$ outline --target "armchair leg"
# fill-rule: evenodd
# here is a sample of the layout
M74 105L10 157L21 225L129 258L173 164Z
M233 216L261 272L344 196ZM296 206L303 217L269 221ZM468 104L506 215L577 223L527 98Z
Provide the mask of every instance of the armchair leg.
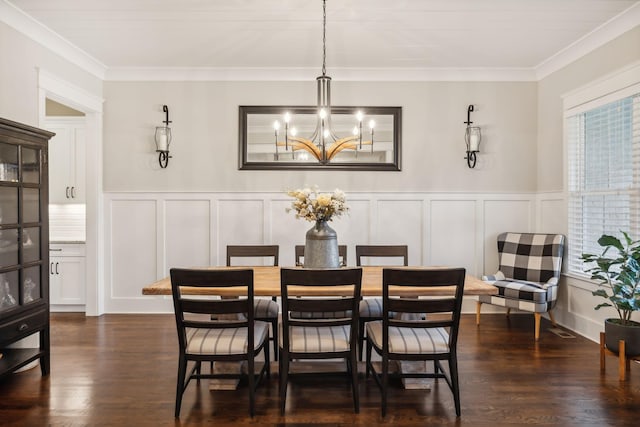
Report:
M535 324L535 341L537 341L539 340L540 330L541 314L537 312L535 314L534 312Z
M479 327L480 323L480 318L481 308L482 302L478 301L477 300L476 315L476 323Z

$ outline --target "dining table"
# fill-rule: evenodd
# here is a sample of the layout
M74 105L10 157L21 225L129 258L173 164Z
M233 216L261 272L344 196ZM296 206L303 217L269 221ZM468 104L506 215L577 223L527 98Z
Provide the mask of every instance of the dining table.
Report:
M276 266L250 267L201 267L208 269L228 270L233 269L252 269L254 273L254 296L280 296L281 291L280 284L280 267ZM362 297L382 296L382 277L384 268L405 269L436 269L445 268L440 266L430 267L404 267L362 266L363 271L361 289ZM471 296L497 294L497 288L490 284L486 283L474 276L467 274L465 278L464 294ZM398 296L414 296L418 295L433 296L451 295L453 291L453 287L419 287L408 290L393 292ZM142 295L172 295L170 277L166 277L142 288ZM234 296L234 289L208 289L183 287L182 294L213 294L223 296ZM300 289L299 295L307 296L340 295L340 289L333 287L314 287L310 289ZM345 289L345 293L349 291Z

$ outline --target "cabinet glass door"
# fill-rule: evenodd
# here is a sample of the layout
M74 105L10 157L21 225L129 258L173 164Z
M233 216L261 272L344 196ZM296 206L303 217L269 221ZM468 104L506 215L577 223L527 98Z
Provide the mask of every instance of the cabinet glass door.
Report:
M40 156L40 150L22 147L22 181L26 183L37 184L40 182L40 164L39 160Z
M18 289L19 279L18 270L0 273L0 312L8 310L18 305L19 297Z
M42 295L41 288L41 282L40 278L41 268L40 266L34 266L23 269L23 273L22 294L22 303L25 304L41 299Z
M18 148L17 146L4 143L0 143L0 181L13 182L18 182Z

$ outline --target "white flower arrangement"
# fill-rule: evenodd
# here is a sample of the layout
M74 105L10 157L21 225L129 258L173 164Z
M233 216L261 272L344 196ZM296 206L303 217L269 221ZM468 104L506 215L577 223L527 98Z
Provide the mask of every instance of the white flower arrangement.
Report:
M318 193L317 187L286 191L288 196L294 197L290 208L287 208L287 212L295 211L296 218L301 218L311 222L320 221L331 221L334 217L338 217L347 212L349 208L346 204L345 193L337 188L333 193Z

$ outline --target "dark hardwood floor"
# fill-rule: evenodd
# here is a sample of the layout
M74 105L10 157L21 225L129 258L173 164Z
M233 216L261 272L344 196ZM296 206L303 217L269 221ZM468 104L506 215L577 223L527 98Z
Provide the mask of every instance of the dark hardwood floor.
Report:
M80 314L52 314L52 352L50 377L41 378L39 369L33 369L10 376L0 383L0 426L115 426L258 425L428 425L493 426L530 424L568 426L637 426L640 421L640 365L632 363L629 381L618 382L617 358L607 356L607 373L600 375L598 345L581 337L562 338L548 331L550 324L543 320L540 343L535 344L533 338L533 316L483 314L481 328L476 328L474 315L464 315L459 346L459 362L462 416L456 420L451 393L444 382L435 383L430 391L404 390L397 384L390 394L388 416L383 420L380 415L379 391L372 379L360 378L361 412L353 414L351 393L345 377L298 378L290 383L286 416L279 415L276 374L258 389L256 416L249 418L246 386L234 391L209 391L207 381L190 385L185 394L180 421L173 418L177 361L177 344L173 315L106 315L94 319Z

